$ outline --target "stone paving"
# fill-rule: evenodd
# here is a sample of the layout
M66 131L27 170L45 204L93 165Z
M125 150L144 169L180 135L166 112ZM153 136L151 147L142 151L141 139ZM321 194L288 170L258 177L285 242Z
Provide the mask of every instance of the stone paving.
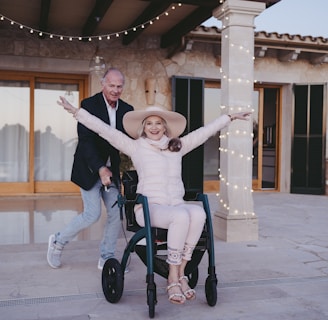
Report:
M266 320L328 320L328 196L299 195L276 193L254 193L254 207L259 219L259 241L230 243L215 239L216 269L218 280L218 303L213 307L208 306L204 290L204 284L207 273L207 254L199 265L199 280L197 286L197 299L182 306L169 304L165 290L166 280L156 274L157 294L158 302L155 309L155 319ZM121 300L115 304L111 304L105 300L101 285L101 273L97 268L99 240L86 240L71 242L65 249L63 256L63 267L55 270L48 267L46 260L47 243L0 245L0 320L84 320L149 319L146 301L145 266L133 252L129 266L130 272L125 275L124 288ZM121 258L126 242L123 233L119 243L117 257ZM209 198L212 212L216 211L216 196L210 193Z

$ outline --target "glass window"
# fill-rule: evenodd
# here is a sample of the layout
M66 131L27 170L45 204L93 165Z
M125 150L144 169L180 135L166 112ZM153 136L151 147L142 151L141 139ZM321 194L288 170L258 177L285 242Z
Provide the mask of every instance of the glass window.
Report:
M57 103L59 96L64 96L76 107L78 107L79 101L79 89L77 84L41 83L36 83L35 96L35 181L64 181L70 180L71 170L75 150L77 142L77 126L76 122L71 115L63 112L62 108Z
M0 80L0 95L2 101L0 123L0 143L1 147L0 158L0 182L27 182L29 174L29 141L30 105L30 96L29 81L22 81Z
M40 193L76 193L79 189L71 180L71 172L74 154L77 143L77 122L72 116L64 112L57 102L60 96L65 96L75 107L79 107L80 101L87 96L88 75L60 74L0 71L0 94L2 101L0 123L0 195Z
M252 99L253 101L253 107L254 111L252 115L253 121L253 162L252 160L253 166L253 172L252 170L253 176L253 180L257 180L259 176L258 170L259 171L259 141L259 91L253 91Z
M218 180L219 160L219 154L220 140L219 138L220 132L217 132L215 135L207 140L204 145L204 180ZM221 89L217 88L205 88L204 101L204 125L208 123L221 115Z

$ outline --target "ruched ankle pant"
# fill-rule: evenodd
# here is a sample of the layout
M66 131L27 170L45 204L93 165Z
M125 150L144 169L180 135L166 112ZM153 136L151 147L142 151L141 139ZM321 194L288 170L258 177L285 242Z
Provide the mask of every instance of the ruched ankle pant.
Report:
M194 204L184 203L175 206L171 205L149 204L149 207L151 226L166 229L168 229L167 241L168 253L167 261L169 264L180 265L182 259L189 261L190 260L194 249L201 235L204 225L206 217L206 214L202 206ZM143 227L144 223L143 209L140 207L136 209L136 219L139 225Z

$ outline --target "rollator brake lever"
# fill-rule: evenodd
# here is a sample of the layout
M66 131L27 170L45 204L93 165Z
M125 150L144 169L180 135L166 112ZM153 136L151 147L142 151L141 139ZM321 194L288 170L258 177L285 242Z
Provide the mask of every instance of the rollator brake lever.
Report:
M112 207L113 207L117 204L119 206L120 212L120 219L123 220L123 206L125 202L125 197L123 197L120 193L118 196L118 200L114 203Z

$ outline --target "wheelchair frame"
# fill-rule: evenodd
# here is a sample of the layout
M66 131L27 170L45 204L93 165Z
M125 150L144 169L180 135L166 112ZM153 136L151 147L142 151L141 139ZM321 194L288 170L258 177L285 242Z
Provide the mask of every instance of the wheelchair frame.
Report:
M147 282L147 303L149 310L149 317L153 318L155 314L155 306L157 302L156 284L154 280L154 272L162 276L167 278L168 272L168 266L164 259L167 270L160 269L156 268L156 261L163 264L163 260L156 259L157 245L155 241L157 239L156 234L163 232L165 233L164 229L151 227L149 210L147 197L141 194L135 194L136 184L137 183L127 172L128 176L131 180L128 181L130 190L126 190L125 180L123 180L125 195L119 194L118 199L118 204L121 210L125 205L127 221L127 230L136 232L126 245L121 262L114 258L109 259L105 262L102 273L102 287L106 300L111 303L117 303L122 296L124 284L124 273L130 254L135 251L147 267L146 284ZM189 284L192 289L196 286L198 279L198 265L202 258L205 251L208 251L208 275L205 284L205 292L208 305L212 306L216 305L217 299L217 279L215 271L215 256L213 231L211 215L207 195L202 193L186 192L184 200L189 201L201 201L206 215L206 220L203 232L193 254L192 260L188 262L185 272L189 279ZM135 204L141 204L143 208L145 225L144 227L137 226L134 217L133 208ZM139 246L144 249L140 250L138 243L141 239L146 239L146 246ZM136 171L130 171L136 177ZM194 261L194 254L196 257Z

